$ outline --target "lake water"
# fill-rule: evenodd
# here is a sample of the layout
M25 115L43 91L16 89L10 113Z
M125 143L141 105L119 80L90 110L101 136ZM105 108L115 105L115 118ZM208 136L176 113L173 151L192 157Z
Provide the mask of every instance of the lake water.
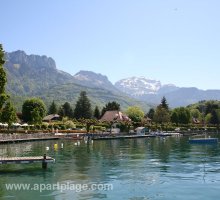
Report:
M0 145L0 156L8 155L11 156L34 156L43 155L45 152L56 159L56 163L48 163L48 170L43 170L40 164L4 165L0 165L0 199L19 199L23 200L48 199L67 200L78 199L82 200L91 199L110 199L115 200L119 199L140 200L156 200L161 199L174 200L199 200L218 199L220 188L220 150L219 145L192 145L188 143L188 138L184 137L169 137L165 138L156 138L95 141L91 144L85 144L82 140L78 146L75 141L48 141ZM31 189L27 190L23 189L19 190L6 190L6 184L30 184ZM59 188L49 188L56 184L60 186L63 184L63 191ZM36 188L42 184L48 185L42 185L42 192ZM83 185L89 187L83 191ZM91 189L93 184L97 187ZM46 152L46 147L51 148ZM63 148L60 147L63 142Z

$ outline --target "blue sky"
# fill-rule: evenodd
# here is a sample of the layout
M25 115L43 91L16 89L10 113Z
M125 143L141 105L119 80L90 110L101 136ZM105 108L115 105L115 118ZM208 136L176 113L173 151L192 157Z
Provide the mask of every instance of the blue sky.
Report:
M53 58L56 62L58 69L74 74L81 70L89 70L107 75L110 81L114 82L120 79L133 76L144 76L147 78L159 80L164 84L169 83L173 83L179 86L191 87L194 86L203 89L220 89L220 11L220 0L61 0L39 0L35 1L25 0L1 0L1 20L0 43L2 43L5 51L11 52L19 49L24 51L28 54L46 55Z

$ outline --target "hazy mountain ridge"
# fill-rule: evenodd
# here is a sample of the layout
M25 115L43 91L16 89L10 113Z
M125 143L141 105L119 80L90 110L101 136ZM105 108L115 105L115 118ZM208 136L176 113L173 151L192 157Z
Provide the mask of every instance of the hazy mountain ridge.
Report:
M32 55L28 55L23 51L16 51L9 53L5 53L6 63L4 67L6 70L8 82L7 83L7 89L11 95L17 99L33 96L41 96L48 103L54 99L61 103L65 100L74 103L78 96L79 90L86 90L89 92L93 102L102 105L111 100L118 100L120 104L127 105L140 105L148 108L150 104L156 105L160 103L162 97L165 96L167 98L168 102L171 107L185 106L203 100L220 100L220 90L200 90L196 88L181 88L171 84L163 84L157 80L146 79L145 77L133 77L117 81L114 86L109 80L107 76L89 71L80 71L73 76L70 74L57 69L55 61L51 58L46 56Z
M109 90L120 93L115 87L108 79L108 77L99 73L96 73L91 71L87 71L81 70L73 76L74 80L74 82L79 84L82 85L89 87L94 87L101 88Z

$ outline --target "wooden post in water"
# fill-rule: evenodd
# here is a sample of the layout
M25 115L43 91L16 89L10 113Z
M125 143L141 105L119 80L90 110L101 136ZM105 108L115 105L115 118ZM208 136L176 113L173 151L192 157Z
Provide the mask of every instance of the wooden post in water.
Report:
M44 154L42 162L42 167L43 169L47 169L47 163L46 158L46 154Z

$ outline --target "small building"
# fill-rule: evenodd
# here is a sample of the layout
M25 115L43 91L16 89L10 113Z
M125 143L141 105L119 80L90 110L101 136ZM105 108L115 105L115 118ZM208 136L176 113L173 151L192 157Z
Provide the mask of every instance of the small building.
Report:
M100 120L100 121L105 122L103 121L110 122L123 122L128 121L128 122L132 120L126 115L121 112L116 110L117 111L106 111Z
M144 135L148 132L148 128L144 127L139 127L135 129L136 134L139 135Z
M43 122L49 122L53 121L60 120L60 115L56 114L50 114L52 115L48 115L43 118Z

